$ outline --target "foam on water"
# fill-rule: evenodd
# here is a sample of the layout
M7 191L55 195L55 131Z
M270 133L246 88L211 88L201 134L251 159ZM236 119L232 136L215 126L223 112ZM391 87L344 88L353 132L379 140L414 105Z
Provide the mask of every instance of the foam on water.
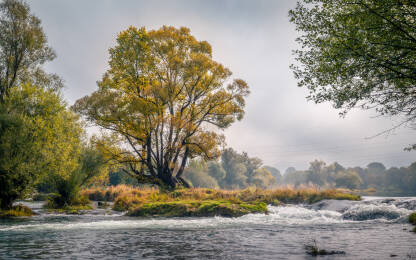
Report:
M393 204L390 205L383 203L379 204L358 204L353 206L343 213L343 218L358 221L365 221L378 219L391 220L395 220L403 218L409 215L412 211L405 208L399 208Z
M219 228L228 227L243 227L247 225L282 225L289 226L296 225L349 223L359 221L389 221L391 222L403 220L413 211L402 207L402 205L409 205L409 203L403 204L400 200L388 201L379 200L348 203L340 201L333 201L329 200L310 206L294 205L278 206L280 207L268 206L269 214L250 214L236 218L213 217L201 218L155 218L151 219L127 218L117 214L101 216L90 215L76 216L64 215L60 221L55 221L51 223L47 218L59 216L48 215L43 221L35 223L15 223L12 225L0 225L0 232L11 231L61 230L92 229L138 229L142 228L185 229Z
M193 229L208 228L242 226L249 224L271 225L278 224L290 225L316 223L335 223L342 222L341 214L335 211L319 210L317 211L304 208L300 206L288 206L280 207L268 206L269 214L250 214L236 218L213 217L207 218L175 218L163 219L159 218L147 219L126 219L122 218L111 220L106 220L82 222L49 223L29 224L21 224L10 226L0 227L0 232L8 231L53 230L88 229L112 229L135 228L159 228L182 229Z

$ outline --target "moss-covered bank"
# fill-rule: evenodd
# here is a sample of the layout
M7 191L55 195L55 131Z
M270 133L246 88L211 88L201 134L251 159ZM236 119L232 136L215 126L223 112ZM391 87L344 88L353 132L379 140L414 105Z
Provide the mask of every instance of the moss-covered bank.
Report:
M413 227L413 232L416 232L416 216L416 212L414 212L410 214L408 219L411 224L414 225L415 225L414 229Z
M150 216L155 217L155 216L172 217L208 217L213 216L236 217L251 213L267 213L267 208L264 202L250 203L225 201L217 201L209 200L207 201L181 201L163 202L145 203L129 210L127 215L132 216L141 216L146 217Z
M17 206L13 206L11 209L7 210L0 210L0 218L5 218L20 217L24 217L33 216L34 214L34 212L28 207L21 205L15 205Z

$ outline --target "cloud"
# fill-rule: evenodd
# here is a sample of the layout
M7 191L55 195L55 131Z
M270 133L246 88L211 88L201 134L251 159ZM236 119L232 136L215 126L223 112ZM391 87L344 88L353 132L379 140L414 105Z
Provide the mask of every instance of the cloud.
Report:
M207 41L212 45L215 59L230 68L234 75L249 82L252 94L248 97L245 118L225 131L228 145L263 159L265 163L276 166L282 170L289 166L294 166L299 169L308 167L308 162L316 158L332 161L337 161L348 166L364 165L372 161L382 161L388 166L396 165L400 166L409 165L414 159L414 153L403 152L402 148L416 139L416 132L401 128L393 136L364 139L391 127L393 123L390 118L372 118L375 114L370 111L352 111L345 119L339 118L338 112L328 104L317 105L306 101L307 90L298 88L289 67L293 61L292 50L296 48L295 39L297 35L293 25L288 22L287 11L296 4L293 0L247 1L238 0L230 1L138 1L80 0L66 1L46 0L38 1L30 0L30 4L33 12L40 18L50 43L57 52L59 58L47 65L47 69L61 75L66 82L65 97L71 105L79 98L92 92L97 88L96 81L100 79L107 67L108 57L108 48L114 45L117 34L131 25L156 29L163 25L187 26L198 39Z

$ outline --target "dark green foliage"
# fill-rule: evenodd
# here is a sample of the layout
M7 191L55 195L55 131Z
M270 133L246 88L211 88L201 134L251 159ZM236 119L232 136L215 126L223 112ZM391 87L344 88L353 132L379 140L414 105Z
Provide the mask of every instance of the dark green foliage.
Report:
M7 113L2 109L0 104L0 209L11 209L13 201L14 201L26 192L34 182L36 175L26 166L33 162L32 152L34 152L34 147L31 142L22 121L17 117Z
M290 19L295 25L301 36L297 40L301 49L295 51L297 63L292 66L296 77L299 81L299 86L308 88L310 93L308 98L318 103L328 101L345 113L353 107L360 107L366 109L375 108L382 115L403 115L408 123L416 120L416 91L415 63L416 55L416 12L414 1L377 1L373 0L361 1L329 0L304 0L298 2L297 6L289 12Z
M416 225L416 212L414 212L410 214L408 219L411 224Z

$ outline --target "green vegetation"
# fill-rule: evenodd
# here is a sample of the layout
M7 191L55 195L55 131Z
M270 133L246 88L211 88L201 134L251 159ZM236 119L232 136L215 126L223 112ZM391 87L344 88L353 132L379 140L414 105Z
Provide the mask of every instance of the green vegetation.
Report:
M55 55L51 48L47 46L46 38L40 26L40 21L30 13L29 7L21 1L13 0L7 0L0 4L0 68L0 208L4 210L11 209L14 201L25 196L31 192L35 183L44 176L54 173L64 174L65 170L71 170L73 162L77 159L76 147L81 128L77 121L77 117L67 109L60 94L61 80L55 75L50 75L43 71L41 65L54 59Z
M274 186L276 183L276 178L271 174L270 170L279 172L278 170L271 167L266 168L262 166L262 161L258 158L249 157L247 153L239 154L231 148L227 148L221 153L221 162L211 161L207 163L203 160L192 160L184 172L184 178L190 182L195 187L217 188L228 189L242 189L250 186L254 186L265 189Z
M185 27L177 28L164 26L157 30L147 31L144 27L139 29L132 26L118 34L116 46L109 50L110 55L109 68L99 83L97 91L77 101L73 108L91 122L98 126L111 132L111 136L102 137L101 145L113 162L121 164L122 169L137 178L140 182L172 188L179 186L190 187L182 175L189 158L200 157L206 159L214 159L220 155L219 146L224 143L224 137L213 129L227 129L235 120L241 120L244 114L245 98L249 94L248 85L242 79L235 79L230 83L231 71L212 59L212 48L208 42L196 40Z
M292 167L284 174L282 181L277 184L284 185L294 185L309 184L309 183L323 187L328 187L347 188L352 190L356 190L361 194L385 196L416 196L416 186L416 163L411 164L409 167L404 167L398 168L394 167L387 169L383 164L376 162L371 163L365 168L358 167L346 168L336 162L327 166L325 162L316 160L311 162L308 170L304 171L298 171Z
M70 205L77 196L81 186L100 172L104 164L104 159L94 145L85 140L84 131L82 125L75 114L69 110L61 94L62 82L58 76L45 73L40 65L55 58L54 52L47 44L46 38L40 25L39 19L32 15L27 4L19 0L5 0L0 5L0 79L0 210L13 210L13 202L33 193L34 187L48 187L48 192L58 193L51 200L50 206L63 207Z
M416 212L414 212L410 214L408 219L411 224L416 225Z
M292 66L299 86L308 88L310 92L309 98L317 103L331 101L335 108L343 109L342 114L355 107L366 109L375 109L381 115L396 115L406 119L401 124L415 122L416 114L415 92L416 80L415 74L416 42L415 38L416 30L414 19L416 12L413 1L349 1L327 0L304 0L298 2L297 6L289 12L290 18L301 35L297 40L301 48L295 52L297 64ZM416 148L416 145L408 148Z
M21 205L14 205L16 206L12 206L10 209L4 210L0 210L0 218L21 217L33 216L34 212L29 208L25 206Z
M414 212L410 214L408 220L409 220L409 224L410 223L413 225L415 225L414 229L413 227L413 232L416 232L416 212Z
M106 173L106 161L100 152L90 145L84 145L81 149L81 153L79 157L77 168L72 171L69 176L55 175L50 175L48 181L50 186L57 192L48 198L47 208L53 208L57 209L78 206L87 206L89 202L88 198L80 196L79 193L82 187L90 183L95 178Z
M163 202L145 203L131 209L128 213L129 216L153 216L176 217L206 217L213 216L236 217L251 213L266 213L267 209L266 204L262 202L254 203L233 202L227 201L217 201L209 200L207 201L183 201Z
M325 199L339 199L360 200L357 196L335 188L372 191L385 195L415 195L416 179L416 162L408 167L386 169L381 163L371 163L365 168L346 168L336 163L328 165L321 161L313 161L307 171L297 171L292 167L282 176L276 168L263 165L260 159L236 152L231 148L220 150L225 140L216 130L223 130L244 116L245 99L249 94L249 86L241 79L231 80L232 71L212 59L212 49L209 43L195 39L188 28L162 27L158 30L130 27L118 35L116 45L110 49L109 68L98 85L98 90L76 102L71 111L62 97L62 80L56 75L46 73L41 66L56 57L54 51L49 47L39 19L30 13L29 7L23 0L3 0L0 4L0 208L2 217L34 214L23 206L12 206L15 201L29 196L35 192L48 193L46 208L60 212L76 213L91 208L88 200L114 201L113 208L137 216L236 216L256 212L266 213L266 204L297 203L312 203ZM348 110L363 101L362 105L376 105L382 114L404 114L409 121L415 119L414 104L415 92L411 90L414 84L413 51L407 51L398 56L397 50L413 49L414 39L409 41L406 30L396 30L412 12L406 3L374 3L366 6L363 2L341 5L337 1L305 0L306 4L322 4L311 10L301 3L290 13L291 19L304 34L299 40L306 49L297 52L297 59L304 68L294 67L297 78L301 79L300 85L308 87L315 102L334 101L336 107ZM87 138L83 124L76 112L104 130L103 136ZM376 29L370 33L367 29L374 25L385 24L386 17L401 15L394 26L388 25L382 34ZM82 189L92 185L130 184L142 187L137 188L121 185L115 187ZM386 45L386 39L395 43L395 46ZM357 24L364 29L357 31ZM341 29L341 36L334 35Z
M285 188L281 188L270 190L266 190L255 188L249 188L242 190L227 190L199 188L185 189L178 189L174 191L163 191L153 188L135 188L130 186L120 185L116 187L87 189L81 192L84 196L88 196L91 200L101 200L114 201L113 209L119 211L128 211L128 215L135 216L211 216L215 215L228 216L239 216L250 213L264 213L267 211L266 204L279 205L283 203L314 203L324 199L355 200L360 200L359 196L347 193L341 190L322 190L311 187L303 187L299 189Z

